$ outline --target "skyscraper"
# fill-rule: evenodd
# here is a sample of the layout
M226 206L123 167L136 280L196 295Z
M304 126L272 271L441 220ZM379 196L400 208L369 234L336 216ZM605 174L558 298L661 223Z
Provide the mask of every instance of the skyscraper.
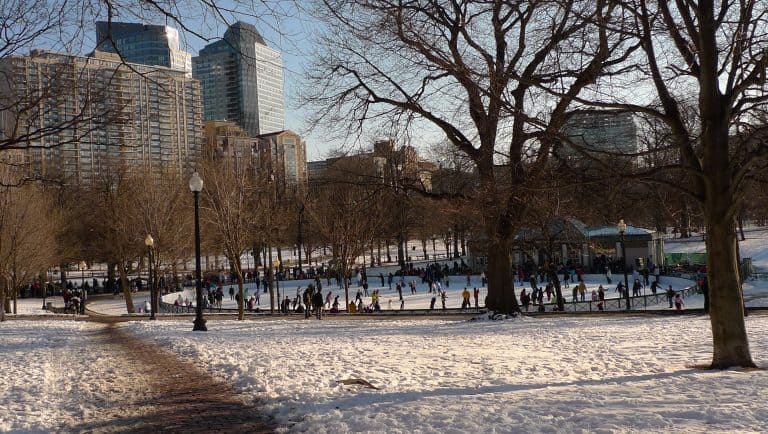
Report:
M167 68L123 63L116 54L96 51L91 57L84 57L34 50L30 56L11 56L0 60L0 105L6 108L0 115L0 137L24 139L24 162L30 175L88 184L111 172L116 167L142 167L180 173L188 172L198 161L202 140L202 104L199 83L184 72Z
M253 25L241 22L237 22L228 28L224 35L223 39L206 46L192 60L193 76L200 80L203 96L205 120L225 120L235 122L253 137L284 130L283 64L280 52L269 47Z
M96 50L104 52L117 53L127 62L148 65L164 66L172 69L191 73L191 54L180 49L179 34L175 28L157 25L147 25L136 23L110 22L98 21L96 25L97 46Z

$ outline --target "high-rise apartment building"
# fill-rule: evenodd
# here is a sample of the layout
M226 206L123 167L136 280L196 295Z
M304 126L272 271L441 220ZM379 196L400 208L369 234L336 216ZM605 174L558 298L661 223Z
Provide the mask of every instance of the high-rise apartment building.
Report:
M604 159L632 159L624 156L636 155L638 151L638 129L635 123L633 114L621 111L601 110L579 110L571 113L562 131L569 141L556 151L560 157L568 159L584 159L581 151L590 154L595 158Z
M25 162L31 175L62 179L69 182L91 183L118 167L143 166L152 170L159 169L188 173L199 158L202 139L202 102L199 83L184 72L167 68L134 64L127 65L114 54L96 51L89 58L34 50L30 56L12 56L0 60L0 107L4 108L0 136L5 140L17 140L26 153Z
M228 28L224 35L223 39L208 45L199 51L199 55L192 59L193 76L201 81L203 95L205 120L234 121L252 137L282 131L284 126L283 64L280 52L269 47L253 25L241 22L237 22Z
M192 71L191 54L180 49L179 33L177 29L166 26L131 23L96 21L97 50L103 52L118 53L126 62L160 66L191 73Z

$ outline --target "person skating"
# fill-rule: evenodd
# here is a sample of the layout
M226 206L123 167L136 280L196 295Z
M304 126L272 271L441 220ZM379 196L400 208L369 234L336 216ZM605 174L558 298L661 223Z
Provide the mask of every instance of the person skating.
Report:
M669 308L673 308L673 299L675 295L675 291L673 289L671 284L670 283L666 292L666 295L668 299L669 304Z
M312 303L315 310L316 317L318 320L322 319L322 312L324 304L323 297L321 291L316 291L312 296Z
M677 293L674 297L674 304L677 311L681 311L682 310L684 306L684 302L681 293Z

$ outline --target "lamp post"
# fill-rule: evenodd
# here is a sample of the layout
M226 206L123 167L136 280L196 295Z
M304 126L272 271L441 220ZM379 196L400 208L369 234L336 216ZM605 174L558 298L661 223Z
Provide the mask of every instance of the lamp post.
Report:
M147 234L144 241L148 254L148 284L150 292L150 320L155 320L155 314L157 307L155 289L152 273L153 257L153 247L154 241L151 235Z
M275 260L273 263L273 267L276 271L274 273L276 288L276 289L278 304L280 306L282 302L281 295L280 297L279 278L280 266L281 262L279 260Z
M620 238L620 242L622 250L623 270L625 287L624 290L625 292L626 310L631 310L629 293L628 280L626 265L627 265L626 256L625 241L624 236L627 226L623 219L620 219L617 225L617 230L618 228Z
M199 213L199 194L203 188L203 181L197 172L194 172L189 181L189 187L193 194L194 200L194 226L195 248L195 267L196 289L196 314L193 327L193 331L207 331L206 322L203 317L202 296L201 267L200 240Z
M87 267L86 261L82 260L78 263L78 267L81 272L81 287L80 291L81 295L80 299L80 314L84 314L85 306L85 302L87 297L84 285L84 272Z
M45 310L47 309L46 300L47 295L48 283L51 281L50 270L49 268L46 272L46 280L42 285L43 296L43 300L42 309Z

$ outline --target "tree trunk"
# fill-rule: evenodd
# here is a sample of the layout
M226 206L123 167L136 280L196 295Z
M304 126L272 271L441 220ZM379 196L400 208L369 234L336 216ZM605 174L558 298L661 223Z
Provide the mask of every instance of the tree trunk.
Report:
M454 227L454 233L455 235L453 241L454 245L453 246L453 253L454 251L453 257L458 259L459 255L459 232L457 227Z
M349 287L348 283L350 278L352 274L351 268L345 265L345 271L343 274L344 283L343 281L345 296L345 311L350 314L349 307Z
M132 300L132 296L130 288L130 283L127 276L124 265L121 263L118 264L118 269L120 281L120 286L123 292L124 298L125 300L127 313L135 313L135 308Z
M275 296L273 280L274 280L274 271L272 261L272 248L271 245L268 249L269 253L269 257L267 266L268 270L267 277L268 275L268 284L270 299L270 313L274 315L275 303Z
M520 312L520 308L514 293L514 281L512 278L512 270L507 243L490 241L487 246L488 268L487 276L488 280L488 293L485 302L487 308L498 313L511 314L515 314Z
M374 267L375 266L375 262L374 249L373 243L371 243L370 245L369 243L370 259L370 267Z
M0 289L0 322L1 322L6 320L5 316L6 312L6 292L7 292L5 287L1 288Z
M239 299L238 302L238 320L243 321L244 319L244 307L245 303L244 296L244 281L241 263L238 256L238 259L234 263L236 276L238 280Z
M707 243L708 260L707 258L710 307L710 315L713 337L713 345L714 351L711 369L724 369L735 366L748 367L755 367L750 354L748 339L744 319L744 306L738 278L738 266L736 256L736 238L731 222L727 220L715 223L710 220L707 225L708 231ZM710 211L706 210L705 217L709 217Z
M406 263L405 254L406 254L404 246L405 241L404 233L400 232L397 238L397 246L398 264L401 270L405 270L405 261Z

